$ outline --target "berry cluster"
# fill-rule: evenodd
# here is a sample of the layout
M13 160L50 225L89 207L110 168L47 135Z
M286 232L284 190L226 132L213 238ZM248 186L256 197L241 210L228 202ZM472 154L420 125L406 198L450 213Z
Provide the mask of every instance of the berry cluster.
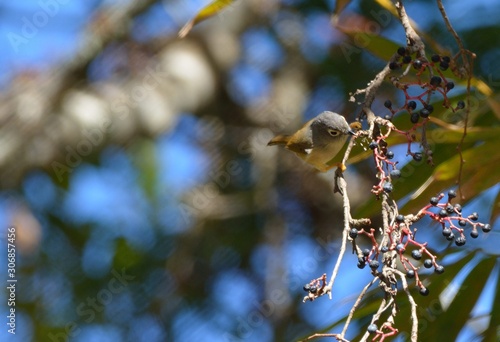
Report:
M390 120L397 112L406 111L410 114L410 120L413 124L417 124L420 118L427 119L435 108L429 103L431 96L437 93L441 94L443 98L443 107L456 111L465 108L465 101L458 101L456 106L452 107L448 98L448 93L455 87L455 83L447 78L443 73L454 63L449 56L432 55L429 62L425 57L412 60L412 56L408 54L408 50L402 46L397 50L399 58L389 64L389 67L393 70L401 68L404 64L408 64L408 67L402 75L398 77L394 76L390 78L391 82L399 89L403 91L405 95L405 102L400 108L394 108L390 100L385 101L384 105L392 113L386 117ZM401 79L409 73L410 69L410 63L415 71L416 81L402 82ZM408 90L412 87L415 89L422 89L421 93L417 95L411 96ZM423 107L417 111L418 103Z
M378 184L373 186L372 193L378 196L383 192L390 193L393 191L393 185L392 180L396 179L401 177L401 171L396 167L398 162L393 162L394 154L393 152L387 149L387 144L384 139L384 137L379 137L378 139L373 141L369 144L369 148L372 150L379 180L380 180ZM415 152L412 157L416 160L421 160L423 155L419 152Z
M414 153L411 150L411 143L417 140L415 132L418 128L427 124L431 115L434 111L434 107L431 100L434 94L440 94L443 99L442 105L446 108L450 109L454 112L465 108L465 102L461 100L457 102L455 106L452 106L448 98L448 93L455 88L455 83L448 78L442 73L454 65L453 60L448 56L441 56L437 54L432 55L430 60L422 56L413 56L409 54L408 49L404 47L400 47L397 51L397 58L389 64L390 69L396 70L406 65L406 70L399 76L394 76L390 77L392 84L402 91L406 97L404 103L400 106L396 106L389 100L384 101L384 106L391 112L384 118L391 121L396 114L403 113L408 113L410 122L414 125L407 131L394 130L406 136L408 141L408 155L410 155L416 160L421 160L422 153L418 152ZM432 164L432 152L424 143L423 146L428 164ZM412 68L414 71L415 77L407 81L402 81ZM409 95L412 94L419 93L416 95ZM422 137L422 141L426 140Z
M323 274L322 276L316 279L311 280L311 281L303 286L304 291L308 292L308 293L304 298L304 302L308 300L312 301L317 298L323 295L327 292L326 289L326 274Z
M473 238L477 238L479 234L478 231L479 226L483 232L487 233L491 231L491 225L478 222L479 217L477 213L475 212L465 217L462 214L462 209L461 205L457 203L453 205L451 202L457 195L453 189L448 192L448 199L446 203L440 203L441 199L445 197L445 194L440 194L439 196L430 198L430 204L425 207L420 211L424 214L427 215L432 219L440 223L442 227L442 235L449 241L455 241L456 246L462 246L466 243L466 239L463 227L471 226L470 236ZM439 209L437 213L435 213L429 210L433 207Z
M381 342L382 341L387 337L396 335L398 333L398 329L394 328L391 323L387 322L385 322L381 327L379 330L377 326L374 322L368 326L367 330L369 334L376 334L372 341L376 341L379 337ZM385 333L384 330L389 330Z
M397 109L390 100L386 100L384 105L392 114L384 116L386 120L391 121L396 113L407 112L413 125L408 131L400 130L392 125L385 136L381 133L377 136L372 137L369 147L372 151L378 172L379 183L373 187L372 192L378 196L383 192L390 193L394 190L392 180L401 176L401 171L396 168L396 162L389 161L394 157L393 152L387 150L387 144L385 140L393 131L405 136L407 141L407 155L411 156L415 161L420 162L425 158L428 164L433 164L433 153L427 143L424 126L428 123L430 117L434 110L434 106L430 103L431 96L437 92L441 94L444 99L443 106L455 111L465 108L465 103L459 100L455 107L450 107L447 95L456 85L444 76L443 71L447 70L454 62L447 56L434 55L428 60L424 57L413 58L406 47L400 47L397 51L397 58L390 63L390 68L395 70L408 63L406 71L399 77L392 77L391 81L405 93L405 103ZM412 151L412 143L417 141L416 130L422 126L421 146L424 151ZM410 70L410 64L416 71L416 80L405 82L400 81ZM417 95L410 95L409 89L414 86L423 90Z
M362 250L359 250L357 267L361 269L365 268L368 264L371 270L375 271L379 268L380 264L378 260L380 253L384 253L383 249L379 249L379 245L376 240L374 232L376 232L372 227L369 232L364 230L359 231L355 228L352 228L349 233L350 239L355 239L359 234L363 234L367 236L372 242L372 248L370 249L367 248Z
M479 237L478 228L487 233L491 231L491 225L477 222L479 218L476 212L465 217L462 213L462 207L459 203L452 204L453 199L457 196L455 190L449 190L446 203L441 201L445 196L444 194L431 198L430 203L420 210L418 214L406 217L400 214L396 215L386 231L386 236L379 245L376 240L373 227L369 232L352 228L349 233L350 238L355 240L360 233L365 235L372 241L372 249L365 249L359 252L357 267L362 269L368 264L374 273L379 266L379 254L383 254L382 263L390 267L396 254L405 270L407 279L414 279L421 295L427 296L429 292L420 280L418 271L421 263L424 268L434 268L435 273L440 274L444 273L445 268L437 263L437 257L431 253L427 247L427 242L421 243L415 240L416 229L411 231L411 224L425 216L427 216L441 225L443 236L449 241L454 241L457 246L463 246L466 242L464 227L471 226L470 235L473 239ZM405 253L411 249L411 261ZM420 261L424 256L428 256L422 263ZM438 211L430 210L434 208Z

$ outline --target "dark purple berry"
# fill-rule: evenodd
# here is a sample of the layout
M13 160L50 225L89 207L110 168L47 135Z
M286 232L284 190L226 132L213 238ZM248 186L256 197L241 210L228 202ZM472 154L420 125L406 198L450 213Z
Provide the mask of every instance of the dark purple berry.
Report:
M410 101L407 103L407 107L410 111L411 110L417 109L416 108L417 105L415 101Z
M444 71L448 69L449 67L449 63L448 63L444 61L440 62L439 66L442 71Z
M473 212L468 218L473 221L477 221L479 217L478 218L478 214L477 212Z
M414 61L413 64L414 69L419 70L422 68L422 61L418 59Z
M439 216L443 218L448 216L448 214L446 210L445 209L441 209L438 214Z
M307 284L303 286L303 290L307 292L310 290L310 284Z
M435 272L439 274L443 274L445 270L443 266L440 265L435 268Z
M387 151L386 155L387 159L393 159L394 157L394 153L391 151Z
M419 291L419 293L423 296L427 296L429 294L429 290L427 288L423 287L421 287Z
M377 142L373 141L371 141L369 145L369 148L373 150L377 148L379 146Z
M349 236L353 239L355 239L358 235L358 230L355 228L351 228L351 230L349 232Z
M455 243L457 246L461 246L465 245L466 241L465 237L463 236L459 236L455 239Z
M451 60L449 56L443 56L442 59L444 62L449 63L450 63Z
M449 190L448 193L448 198L451 199L456 198L457 196L456 191L452 190Z
M432 63L433 62L435 63L440 61L441 59L441 57L437 54L435 54L431 56Z
M382 246L380 250L381 253L385 253L388 252L389 248L386 246Z
M389 67L391 70L395 70L399 68L401 66L396 62L391 62L389 63Z
M383 186L383 190L388 193L392 192L393 190L393 186L391 182L385 182Z
M470 236L475 239L476 238L477 238L479 234L477 230L473 230L470 232Z
M418 113L412 113L410 117L410 121L414 124L418 123L420 117Z
M309 292L314 294L315 293L316 293L318 289L317 288L316 286L310 286Z
M409 278L413 278L415 277L415 273L413 269L412 271L411 269L406 272L406 277Z
M396 216L396 222L401 223L405 222L404 221L404 215L399 214L399 215Z
M430 200L430 204L434 206L436 206L439 202L439 201L438 197L432 197Z
M418 152L416 152L415 154L414 152L413 159L418 162L422 160L422 153Z
M375 324L370 324L367 329L367 331L371 334L376 333L378 329L377 325Z
M428 104L424 106L426 107L424 108L428 111L430 112L428 113L432 113L434 109L433 105L429 104Z
M400 243L396 245L396 251L399 253L404 253L405 251L405 245L402 243Z
M465 108L465 102L461 100L457 102L457 109L461 109Z
M448 236L447 235L446 240L451 241L453 241L455 238L454 234L452 234Z
M413 250L411 254L414 259L416 260L420 260L422 258L422 254L420 250Z
M450 80L447 84L446 82L446 88L448 91L452 90L455 86L456 85L452 82Z
M466 221L464 220L460 220L459 219L458 224L463 227L466 226Z
M358 262L357 265L358 268L360 269L364 269L366 265L363 261L363 263Z
M392 106L392 102L390 100L386 100L384 103L384 106L387 108L391 108Z
M404 47L399 47L397 51L397 53L401 56L405 56L406 54L406 48Z
M433 265L433 263L431 259L426 259L424 262L424 267L427 268L431 268Z
M447 237L451 235L452 233L451 229L449 227L445 227L442 231L443 236Z
M448 214L453 214L455 211L453 206L449 204L448 204L445 209L446 210Z
M408 56L404 56L402 60L403 63L405 64L409 64L412 60L411 56L407 55Z
M424 108L425 109L420 110L420 113L419 113L422 118L428 118L430 114L429 110L428 110Z
M369 249L364 249L362 252L362 254L366 257L368 257L370 254L371 250Z
M482 227L482 231L486 233L490 232L491 230L492 229L490 224L486 224Z
M379 262L376 260L372 260L371 262L370 260L369 267L374 270L378 268L379 266Z
M454 210L459 213L463 212L462 211L462 208L460 204L458 204L458 203L454 205Z
M390 173L390 176L393 178L399 178L401 177L401 173L400 170L395 169L396 170L392 170Z
M430 85L436 87L437 87L441 84L442 80L440 76L433 76L430 81Z

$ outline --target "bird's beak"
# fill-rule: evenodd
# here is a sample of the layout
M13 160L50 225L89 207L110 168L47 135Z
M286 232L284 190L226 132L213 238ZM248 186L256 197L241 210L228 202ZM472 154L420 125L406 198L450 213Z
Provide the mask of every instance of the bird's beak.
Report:
M355 132L351 129L347 132L351 135L355 135L357 133Z

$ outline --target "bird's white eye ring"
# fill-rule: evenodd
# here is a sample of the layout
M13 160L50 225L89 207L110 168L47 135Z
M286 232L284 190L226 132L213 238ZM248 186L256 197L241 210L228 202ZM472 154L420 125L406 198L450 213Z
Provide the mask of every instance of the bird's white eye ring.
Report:
M334 137L339 135L340 133L339 131L331 129L328 129L328 133L332 136Z

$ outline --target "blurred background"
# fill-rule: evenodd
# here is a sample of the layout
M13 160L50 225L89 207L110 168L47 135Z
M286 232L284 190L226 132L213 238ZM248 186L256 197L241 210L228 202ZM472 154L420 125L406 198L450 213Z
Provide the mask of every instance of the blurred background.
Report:
M353 1L343 12L336 30L329 20L335 4L331 1L279 0L240 0L196 27L185 39L177 39L177 31L207 4L208 0L92 0L88 1L28 0L0 4L0 192L1 270L7 280L7 227L16 227L16 335L8 334L5 322L0 332L0 341L294 341L319 331L341 331L339 325L370 278L369 270L356 269L357 256L347 254L332 297L304 304L302 285L326 272L329 277L337 255L343 221L340 195L333 195L333 172L320 175L291 154L265 145L275 133L290 132L325 109L340 113L352 122L359 112L358 103L349 101L350 93L365 86L384 65L396 46L405 45L404 33L397 19L374 1ZM471 160L478 177L464 176L464 212L478 211L481 222L492 224L493 230L459 248L442 238L439 227L426 220L418 223L420 241L428 241L438 255L451 254L444 266L458 264L442 277L456 289L445 304L436 291L426 298L435 310L423 311L422 336L433 333L440 322L462 322L450 328L458 340L469 341L500 322L488 313L500 306L500 287L498 267L500 170L497 151ZM468 48L478 55L473 70L490 92L472 91L470 126L492 130L489 135L473 134L464 147L498 146L500 71L500 6L494 0L444 1L449 17ZM403 214L415 213L431 196L454 187L456 178L441 181L418 196L412 196L436 169L424 163L410 162L404 146L395 146L396 158L405 172L393 191ZM379 207L369 190L377 182L370 159L349 166L346 174L354 217L371 217L375 227L380 226ZM429 54L438 46L452 56L458 49L447 31L434 1L407 1L407 12L429 39ZM401 94L389 85L382 88L372 107L377 115L387 115L384 100L402 101ZM436 165L456 157L457 141L435 140ZM347 337L353 339L366 328L375 306L353 321ZM442 109L437 115L450 125L463 126L464 117ZM408 340L410 324L402 317L398 341ZM8 314L7 290L0 293L3 321ZM466 87L457 79L454 97L463 98ZM460 310L445 310L455 303L468 298ZM364 33L380 34L380 40L360 39ZM353 153L361 156L365 149L358 145ZM366 301L378 299L376 291ZM431 285L437 276L428 275Z

